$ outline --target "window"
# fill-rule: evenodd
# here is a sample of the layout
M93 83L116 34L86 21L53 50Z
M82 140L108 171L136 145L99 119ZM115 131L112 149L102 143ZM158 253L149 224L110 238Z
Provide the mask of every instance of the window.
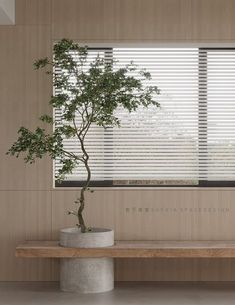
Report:
M112 57L118 60L114 65L114 70L132 61L141 68L146 68L152 75L151 84L157 85L161 91L160 95L156 97L161 105L161 109L152 108L142 109L130 114L120 109L116 112L121 121L121 128L109 128L105 130L100 127L93 126L86 143L91 156L90 163L92 171L92 185L97 186L215 186L235 186L235 49L189 48L120 48L89 49L89 60L98 55L108 59ZM83 168L79 168L61 184L56 186L80 186L84 177ZM76 141L64 139L64 145L75 152L77 151ZM56 121L60 122L60 111L55 110ZM60 168L59 160L55 161L55 173Z

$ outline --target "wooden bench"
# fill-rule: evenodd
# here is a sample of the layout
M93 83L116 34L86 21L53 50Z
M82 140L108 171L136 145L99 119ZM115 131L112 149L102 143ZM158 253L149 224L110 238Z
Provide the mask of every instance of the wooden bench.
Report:
M82 258L86 257L93 258L107 257L114 258L235 258L235 241L115 241L114 246L101 248L67 248L59 246L58 241L27 241L16 247L16 257L33 258Z

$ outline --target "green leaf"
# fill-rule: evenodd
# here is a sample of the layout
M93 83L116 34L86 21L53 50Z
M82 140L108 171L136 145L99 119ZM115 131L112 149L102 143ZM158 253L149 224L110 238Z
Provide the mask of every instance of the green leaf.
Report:
M34 68L37 69L43 68L50 63L48 58L46 57L47 58L40 59L34 62Z
M53 124L53 118L51 116L47 115L42 115L39 119L44 122L46 123Z

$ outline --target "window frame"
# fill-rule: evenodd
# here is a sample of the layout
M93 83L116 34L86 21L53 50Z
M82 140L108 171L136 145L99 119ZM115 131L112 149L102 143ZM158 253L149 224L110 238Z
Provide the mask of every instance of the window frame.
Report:
M198 65L198 78L199 82L198 87L198 132L199 154L199 164L205 163L202 156L202 149L200 149L200 143L203 143L206 141L201 138L202 133L206 139L207 144L207 122L208 124L207 115L207 51L224 51L228 50L235 51L235 47L198 47L198 54L199 58ZM90 182L90 187L104 188L108 187L117 188L179 188L214 188L235 187L235 181L224 181L201 180L199 179L197 185L193 184L173 184L169 185L161 184L119 184L114 184L112 180L104 180L94 181L94 180ZM56 181L54 182L55 188L69 188L82 187L85 181L81 180L66 180L59 183ZM114 47L88 47L88 50L103 50L108 52L112 51ZM204 114L206 108L206 116L202 114L202 109ZM199 166L199 172L201 167ZM207 147L206 152L207 154ZM53 173L54 175L54 168Z

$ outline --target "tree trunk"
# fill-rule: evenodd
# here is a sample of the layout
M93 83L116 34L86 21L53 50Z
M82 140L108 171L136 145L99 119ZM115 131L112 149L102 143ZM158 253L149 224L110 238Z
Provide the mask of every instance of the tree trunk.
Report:
M84 221L83 216L83 212L85 205L85 192L89 186L91 177L91 172L88 164L88 160L87 159L85 165L87 172L87 178L86 183L84 187L82 187L80 194L80 198L79 200L80 204L77 215L78 219L78 223L80 228L81 228L81 232L84 233L87 231L87 228Z

